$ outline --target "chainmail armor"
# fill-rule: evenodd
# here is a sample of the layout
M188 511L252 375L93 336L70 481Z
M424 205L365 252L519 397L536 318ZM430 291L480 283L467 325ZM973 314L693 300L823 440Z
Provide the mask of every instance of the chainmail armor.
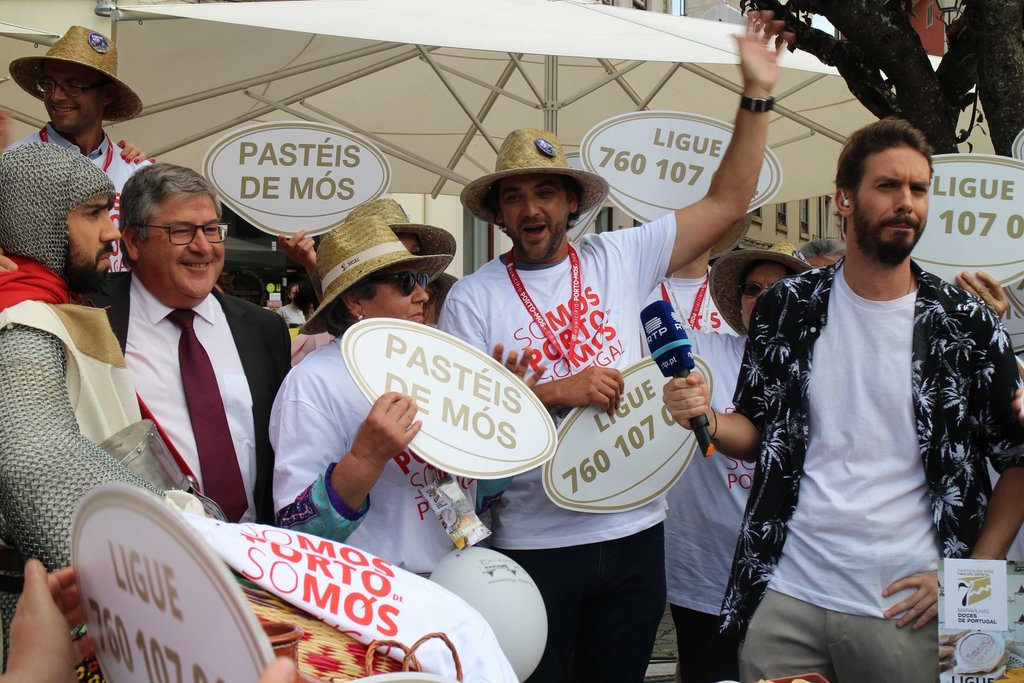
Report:
M105 451L82 436L68 397L66 382L66 358L63 343L49 333L19 325L0 330L0 498L0 537L20 550L23 558L36 557L51 571L70 564L70 527L75 506L82 495L97 485L110 482L122 482L148 489L160 495L161 491L131 473Z
M93 197L115 194L114 186L108 177L76 149L67 149L49 143L29 143L6 152L0 165L0 245L6 253L29 258L42 264L62 277L66 277L65 267L68 249L68 231L67 216L71 210Z

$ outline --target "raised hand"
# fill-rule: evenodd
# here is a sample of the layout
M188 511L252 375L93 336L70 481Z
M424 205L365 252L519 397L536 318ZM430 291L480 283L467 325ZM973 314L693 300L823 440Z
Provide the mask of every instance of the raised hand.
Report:
M764 10L748 13L745 34L736 36L741 70L744 81L744 94L751 97L769 97L778 79L778 61L785 44L793 38L792 32L785 32L785 22L774 19L773 12Z

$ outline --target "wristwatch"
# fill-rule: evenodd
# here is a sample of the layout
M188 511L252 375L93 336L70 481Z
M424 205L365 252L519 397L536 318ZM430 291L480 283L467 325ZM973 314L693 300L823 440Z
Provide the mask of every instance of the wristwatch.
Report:
M774 103L774 98L753 98L746 96L741 96L739 108L757 113L766 112L772 110Z

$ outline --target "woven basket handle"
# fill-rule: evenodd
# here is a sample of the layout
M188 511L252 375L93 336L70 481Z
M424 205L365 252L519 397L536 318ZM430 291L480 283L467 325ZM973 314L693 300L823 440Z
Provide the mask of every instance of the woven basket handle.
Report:
M461 682L464 681L461 661L454 645L447 635L441 632L435 632L424 635L410 647L398 641L390 640L376 640L371 642L367 648L366 665L365 669L367 675L373 675L373 664L380 647L394 647L405 653L402 662L402 670L406 672L411 671L422 672L422 667L415 655L416 650L426 642L435 638L441 639L448 647L455 665L457 680Z

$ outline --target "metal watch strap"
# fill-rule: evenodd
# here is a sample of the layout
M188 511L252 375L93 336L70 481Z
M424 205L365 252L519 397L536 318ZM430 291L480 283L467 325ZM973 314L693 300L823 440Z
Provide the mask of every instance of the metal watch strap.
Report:
M746 96L741 96L739 108L757 113L766 112L772 110L774 103L774 98L753 98Z

